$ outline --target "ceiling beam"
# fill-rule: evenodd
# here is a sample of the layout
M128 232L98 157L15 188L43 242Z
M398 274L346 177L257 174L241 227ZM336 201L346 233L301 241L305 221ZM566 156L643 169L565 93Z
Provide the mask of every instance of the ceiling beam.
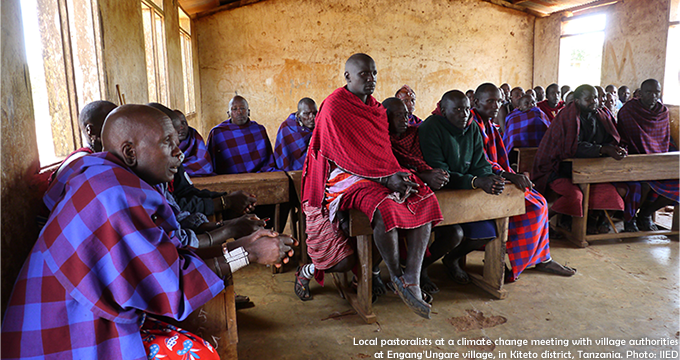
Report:
M239 0L241 1L236 1L228 3L212 9L195 14L192 18L196 19L211 15L220 12L234 9L254 4L259 2L266 1L264 0Z
M510 2L503 0L484 0L482 1L488 2L492 4L502 6L511 9L528 13L534 16L539 17L546 17L550 15L541 12L526 8L526 7L516 5Z

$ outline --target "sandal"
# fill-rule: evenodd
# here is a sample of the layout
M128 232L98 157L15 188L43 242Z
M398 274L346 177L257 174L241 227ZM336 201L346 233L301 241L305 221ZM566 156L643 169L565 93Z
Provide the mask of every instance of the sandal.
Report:
M398 294L404 303L415 313L423 318L430 319L431 306L422 300L417 298L408 288L411 287L418 287L418 284L409 284L404 282L403 277L397 277L392 277L392 281L396 289Z
M547 273L563 276L572 276L578 271L574 268L572 268L565 265L562 265L553 260L548 261L550 262L536 264L535 270Z
M294 289L297 296L303 301L313 300L312 299L309 288L310 279L305 278L305 277L300 275L301 269L302 267L299 266L295 274L295 282Z

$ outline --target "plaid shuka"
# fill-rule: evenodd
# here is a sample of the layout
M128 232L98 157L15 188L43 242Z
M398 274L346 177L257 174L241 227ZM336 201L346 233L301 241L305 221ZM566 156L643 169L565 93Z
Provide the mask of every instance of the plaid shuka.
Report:
M180 243L174 235L179 226L163 195L144 182L111 153L105 152L83 157L68 165L53 184L50 191L61 195L54 207L47 223L22 269L14 287L2 325L2 359L147 359L140 332L146 313L183 320L193 311L223 290L223 282L192 252L178 249Z
M537 103L536 105L547 117L550 123L553 121L562 108L566 106L565 102L560 100L555 108L551 108L548 103L547 99Z
M507 154L515 147L519 148L526 147L538 147L539 144L549 126L549 121L546 115L538 107L534 107L524 112L516 109L507 116L505 120L506 129L503 135L503 141L506 147Z
M309 202L310 206L319 208L324 205L327 181L331 172L331 163L346 172L367 179L376 179L389 176L401 171L409 172L401 167L392 153L386 111L376 99L369 95L366 103L343 87L336 90L323 101L316 119L316 125L309 147L302 178L303 202ZM342 210L354 208L365 212L372 222L375 211L379 207L385 223L386 231L396 228L411 229L430 223L437 224L442 218L441 212L433 192L428 188L415 176L411 176L411 180L420 184L419 193L408 197L402 202L393 201L389 189L375 182L359 182L348 189L341 203Z
M526 214L510 217L508 227L508 239L506 245L509 259L512 266L513 278L517 279L522 271L528 267L550 259L549 238L549 218L547 200L538 191L534 189L525 191L525 200ZM484 121L476 111L472 110L471 116L478 124L482 133L485 153L488 160L495 172L504 171L510 173L515 173L510 167L507 153L498 129L490 123L490 119Z
M277 170L270 166L274 164L273 154L270 141L267 135L265 127L250 120L245 124L240 126L232 123L230 119L214 127L209 134L207 146L213 161L213 168L216 174L231 174L275 171Z
M312 135L313 130L306 127L298 123L295 113L293 113L280 125L275 142L274 155L277 169L285 171L289 171L302 170L307 152L307 148Z
M411 126L417 127L421 125L423 120L419 118L413 114L411 114L408 121L408 125Z
M425 161L421 150L417 127L409 126L406 131L399 137L391 134L390 137L393 153L400 164L405 167L416 172L424 172L432 169Z
M618 113L617 128L621 137L621 143L627 146L630 154L643 154L664 153L670 151L670 125L668 108L659 102L651 109L645 107L639 99L632 99L624 104ZM629 221L633 219L641 205L642 187L641 182L628 182L623 184L627 189L625 200L625 220ZM647 181L653 191L649 193L648 198L652 202L660 195L677 202L680 194L679 184L678 180L664 180L660 181Z
M209 176L214 175L212 160L210 154L207 150L206 146L202 137L195 129L189 127L187 138L179 143L179 147L184 154L185 158L183 163L186 173L190 176Z

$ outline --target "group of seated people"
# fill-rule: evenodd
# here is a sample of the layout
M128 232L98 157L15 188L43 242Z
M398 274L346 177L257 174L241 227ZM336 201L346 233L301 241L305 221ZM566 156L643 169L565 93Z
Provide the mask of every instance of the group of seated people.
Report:
M440 258L452 280L463 285L471 280L458 261L499 235L493 220L436 227L443 215L433 191L441 189L479 189L496 196L512 185L524 190L526 213L509 218L507 248L511 268L506 270L506 281L516 281L526 268L563 276L573 276L577 271L551 259L549 219L553 212L582 217L582 195L561 161L567 158L609 156L620 160L629 153L666 153L671 147L668 110L659 100L661 88L655 79L643 82L638 97L627 101L618 112L618 123L609 110L603 109L596 88L584 84L573 91L573 102L561 102L559 85L550 85L542 102L543 89L538 87L527 94L521 89L484 83L471 92L447 91L425 121L414 115L416 95L407 84L381 103L372 96L377 84L377 66L367 54L353 54L345 63L345 86L336 89L318 108L311 98L303 98L295 111L280 126L273 152L264 127L251 120L247 99L236 95L230 102L230 119L212 128L206 145L181 112L157 103L118 106L105 100L87 104L80 114L79 124L87 146L72 153L53 174L43 202L51 214L17 280L2 326L2 357L14 359L46 356L84 358L172 358L188 354L201 359L217 358L212 344L163 320L181 320L223 290L225 278L252 262L279 266L289 261L297 240L264 228L266 220L257 216L257 197L239 190L228 194L195 189L190 177L249 172L303 170L301 207L306 219L307 249L312 262L298 267L295 276L294 293L302 300L311 300L310 282L313 277L323 286L325 273L356 271L356 239L349 237L348 210L357 208L369 217L373 231L373 295L377 297L392 289L415 314L430 319L432 296L440 290L428 275L427 268ZM625 211L626 223L652 229L651 214L658 208L678 201L678 180L603 184L591 188L590 208ZM532 175L515 173L508 162L509 149L528 146L539 147ZM561 195L549 211L545 197L549 190ZM382 281L379 264L383 260L389 273L388 281ZM213 223L207 217L219 212L225 220Z

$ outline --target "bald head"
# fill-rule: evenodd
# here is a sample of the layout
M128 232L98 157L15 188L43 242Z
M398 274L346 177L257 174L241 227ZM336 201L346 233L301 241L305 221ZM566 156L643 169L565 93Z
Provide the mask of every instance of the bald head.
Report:
M527 94L526 94L519 99L518 103L518 107L520 111L525 112L536 106L536 102L534 96Z
M470 105L468 97L460 91L456 90L452 90L445 93L442 97L440 103L440 108L443 116L454 126L459 129L465 129L468 125L470 114Z
M386 111L389 123L389 130L391 134L403 134L407 130L408 126L409 113L407 108L403 101L396 97L391 97L384 100L382 104Z
M375 91L377 80L377 74L376 65L373 59L369 56L363 53L359 53L351 56L346 62L344 76L347 83L347 89L362 100L362 102L366 102L367 98Z
M306 97L298 102L296 117L302 124L304 126L312 130L315 126L315 118L318 112L316 103L313 99Z
M558 104L561 99L561 94L562 94L558 84L554 83L550 85L546 88L545 98L546 97L548 104L551 108L555 108Z
M661 98L661 86L659 82L655 79L647 79L642 83L640 88L639 95L640 100L645 108L652 109L654 108Z
M513 107L515 108L519 107L519 99L523 96L525 95L524 89L520 87L516 87L511 90L510 95L510 101Z
M243 125L247 123L249 119L250 112L249 105L246 99L242 96L236 95L230 100L229 105L229 115L231 119L231 122L237 125Z
M110 101L94 101L84 106L79 115L79 126L81 131L89 146L96 152L102 151L101 138L101 132L103 124L108 114L118 106Z
M178 133L179 138L180 136L180 141L184 140L187 136L188 129L188 125L186 119L183 115L180 117L178 113L159 103L154 102L146 104L155 109L159 110L169 117L171 121L173 126Z
M103 150L110 152L119 158L136 174L150 185L171 181L181 164L180 156L181 152L177 146L179 142L178 137L169 117L159 110L145 105L131 105L119 106L108 115L102 129L102 140Z

